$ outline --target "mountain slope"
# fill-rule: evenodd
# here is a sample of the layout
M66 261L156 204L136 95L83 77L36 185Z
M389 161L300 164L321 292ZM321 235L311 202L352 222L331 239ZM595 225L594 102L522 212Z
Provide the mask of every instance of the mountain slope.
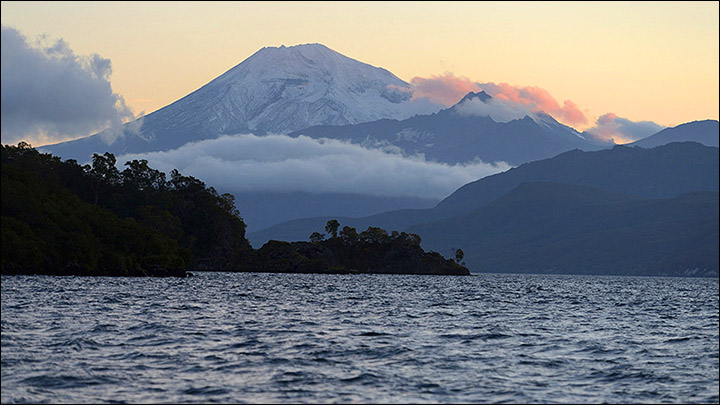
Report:
M467 112L473 102L475 106L493 102L492 98L484 92L470 93L454 106L429 115L418 115L401 121L388 119L353 125L329 126L316 126L293 132L289 136L305 135L315 138L341 139L363 144L390 144L398 147L408 154L423 154L427 159L447 163L465 163L479 158L485 162L504 161L512 165L548 158L572 149L597 150L606 147L585 139L575 130L559 123L547 114L539 113L507 121L496 121L490 116Z
M563 153L552 158L529 163L464 185L431 209L391 211L364 218L343 219L342 222L359 229L374 226L390 229L406 230L412 225L430 222L465 214L498 199L524 182L555 182L582 185L650 199L669 198L695 191L718 191L720 182L719 149L692 142L674 143L651 149L617 146L612 149L590 152L576 150ZM270 239L293 240L304 240L323 223L332 218L320 217L289 222L247 234L254 246Z
M667 198L694 191L717 191L719 182L718 172L719 164L718 149L691 142L670 144L651 149L623 146L616 146L612 149L590 152L576 150L564 153L549 159L525 164L502 173L486 177L461 187L437 205L436 210L451 213L459 213L466 212L486 204L508 192L523 182L548 181L582 185L650 198Z
M362 217L385 211L412 208L418 208L423 209L430 208L437 204L438 200L433 200L409 197L389 197L342 193L268 192L243 192L236 195L236 206L241 213L247 224L248 232L261 230L277 224L302 218L310 218L319 216L348 217ZM327 220L314 229L322 230ZM303 235L302 240L308 239L309 234Z
M83 162L89 160L91 153L108 151L115 154L134 153L174 149L188 142L217 137L222 134L249 133L284 133L315 125L333 125L352 124L386 118L405 118L414 114L437 111L440 107L425 101L410 101L409 85L384 69L375 67L344 56L320 44L307 44L288 47L265 47L236 66L189 95L124 127L124 135L109 146L103 139L107 133L45 147L41 149L66 158L73 158Z
M555 183L523 183L504 196L481 208L460 216L427 224L410 227L408 231L423 235L423 247L449 255L453 247L463 249L468 267L473 271L492 272L608 274L636 275L695 276L718 276L718 192L699 192L686 194L670 199L640 199L584 186Z
M695 121L664 129L657 133L645 138L626 145L629 146L638 146L646 148L650 148L667 144L673 142L678 142L691 141L700 143L707 146L718 147L719 145L720 133L718 121L714 120L704 120L702 121Z

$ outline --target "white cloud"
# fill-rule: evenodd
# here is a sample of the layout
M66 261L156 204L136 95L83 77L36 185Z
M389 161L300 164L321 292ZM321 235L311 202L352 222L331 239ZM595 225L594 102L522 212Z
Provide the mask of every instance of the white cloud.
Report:
M486 101L482 101L477 98L471 98L456 106L456 110L459 114L481 116L488 116L497 122L505 123L514 120L523 118L526 116L535 117L535 114L528 109L516 103L508 101L493 98Z
M50 44L45 40L30 44L22 33L13 28L2 26L1 31L1 80L2 84L1 101L2 122L1 127L2 144L13 144L23 140L35 146L86 136L107 128L106 137L110 142L122 134L121 127L123 122L133 118L133 114L120 95L113 92L110 82L111 61L96 54L86 57L77 56L63 39Z
M665 127L651 121L632 121L626 118L620 117L612 113L608 113L598 117L594 127L587 129L586 133L592 136L598 141L611 143L622 144L636 141L655 134L665 128Z
M492 174L507 170L511 167L503 162L492 164L480 162L453 165L428 161L422 156L405 156L391 149L369 148L343 141L328 139L314 139L306 136L292 137L281 135L256 136L251 134L242 134L190 143L171 151L118 156L119 164L134 159L146 159L151 167L167 172L177 168L182 174L193 176L223 192L241 193L245 191L288 192L298 191L316 193L351 193L395 197L413 197L442 199L464 184Z

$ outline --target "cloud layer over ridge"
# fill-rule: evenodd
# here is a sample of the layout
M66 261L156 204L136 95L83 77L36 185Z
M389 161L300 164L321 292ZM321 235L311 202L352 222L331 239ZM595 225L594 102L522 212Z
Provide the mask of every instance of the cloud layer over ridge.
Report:
M246 191L268 191L326 193L350 193L394 197L416 197L434 199L444 198L462 185L486 176L507 170L511 167L503 162L491 164L478 161L469 164L455 165L428 161L422 156L405 156L395 148L369 148L343 141L330 139L314 139L306 136L292 137L281 135L256 136L252 134L241 134L190 143L171 151L118 156L119 165L134 159L146 159L151 167L167 172L176 167L183 175L191 175L224 192L239 193Z

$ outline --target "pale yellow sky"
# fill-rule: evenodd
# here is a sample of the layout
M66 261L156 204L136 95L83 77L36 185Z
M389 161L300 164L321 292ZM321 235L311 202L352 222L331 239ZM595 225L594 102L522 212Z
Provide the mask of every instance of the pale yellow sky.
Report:
M262 47L319 42L349 57L387 69L405 81L450 72L478 82L503 82L518 86L537 86L545 89L560 102L571 100L592 118L610 112L635 121L649 120L668 127L700 119L719 119L719 2L24 2L1 1L1 23L19 30L32 40L42 33L54 40L63 38L78 55L98 54L113 61L112 86L136 112L149 113L187 95L239 63Z

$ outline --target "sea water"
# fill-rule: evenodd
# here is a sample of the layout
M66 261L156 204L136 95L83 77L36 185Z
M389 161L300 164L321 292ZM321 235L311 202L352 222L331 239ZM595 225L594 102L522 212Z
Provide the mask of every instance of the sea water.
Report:
M200 272L190 278L146 278L2 276L2 402L139 403L260 402L451 403L463 402L562 403L718 403L718 279L484 274L467 276L269 274Z

